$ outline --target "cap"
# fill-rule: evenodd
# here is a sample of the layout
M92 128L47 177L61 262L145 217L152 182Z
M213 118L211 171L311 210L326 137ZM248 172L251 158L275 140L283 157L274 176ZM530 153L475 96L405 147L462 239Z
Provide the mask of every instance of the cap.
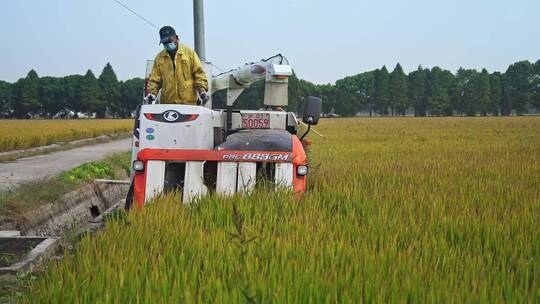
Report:
M171 36L175 36L176 34L175 29L170 26L164 26L159 30L160 38L160 43L163 43L168 40Z

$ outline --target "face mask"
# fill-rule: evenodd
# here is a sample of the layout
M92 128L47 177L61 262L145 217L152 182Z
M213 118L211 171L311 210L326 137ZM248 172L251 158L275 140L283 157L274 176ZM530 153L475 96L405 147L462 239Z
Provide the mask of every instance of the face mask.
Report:
M174 51L176 49L177 45L175 42L172 42L164 44L164 48L168 51Z

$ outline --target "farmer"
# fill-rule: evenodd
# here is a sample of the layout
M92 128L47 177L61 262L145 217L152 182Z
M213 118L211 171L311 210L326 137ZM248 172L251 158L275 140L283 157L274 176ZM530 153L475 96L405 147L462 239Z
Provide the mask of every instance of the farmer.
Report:
M164 26L159 30L160 40L165 49L157 54L149 80L148 91L149 92L145 98L146 103L153 103L160 88L162 90L160 101L161 104L186 104L197 105L197 93L204 105L209 100L208 89L208 83L206 75L202 68L200 60L196 53L190 48L179 43L179 38L173 28L169 26Z

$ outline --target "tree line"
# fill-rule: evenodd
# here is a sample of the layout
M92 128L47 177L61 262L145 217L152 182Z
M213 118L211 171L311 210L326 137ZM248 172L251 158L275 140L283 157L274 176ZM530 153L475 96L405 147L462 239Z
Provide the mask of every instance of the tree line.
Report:
M528 61L520 61L510 65L504 73L498 72L489 73L485 68L480 71L460 68L455 74L439 67L429 69L421 67L406 75L399 62L390 73L385 66L379 69L340 79L333 85L315 85L299 79L292 79L292 105L301 105L304 95L320 95L323 99L323 108L325 113L333 113L344 116L352 116L362 112L366 115L390 115L441 116L512 115L521 115L535 110L540 111L540 59L534 64Z
M136 78L125 81L119 81L111 65L108 62L97 79L90 69L83 75L73 75L62 77L39 77L36 71L31 70L26 77L18 80L14 83L0 81L0 117L17 118L28 118L37 116L47 118L53 117L59 113L70 111L75 116L83 114L100 118L109 117L130 117L137 105L141 103L144 87L144 79Z
M328 115L353 116L358 114L388 116L410 115L421 116L444 116L509 115L513 114L520 115L536 110L540 110L540 59L534 63L527 61L519 61L509 66L506 71L489 73L485 68L480 71L460 68L455 74L439 67L427 68L420 67L416 70L406 74L399 62L390 73L386 67L339 79L335 84L317 85L293 75L289 80L289 110L301 113L305 97L310 95L323 97L323 112ZM111 65L107 64L97 79L90 69L83 75L74 75L63 77L39 77L35 71L30 71L27 76L12 83L0 81L0 117L25 118L37 116L50 118L65 109L78 113L85 113L99 117L130 117L137 105L141 104L145 82L141 77L119 82ZM258 82L253 85L238 98L235 107L241 109L258 109L263 107L264 82ZM224 108L226 92L222 91L213 95L214 108Z

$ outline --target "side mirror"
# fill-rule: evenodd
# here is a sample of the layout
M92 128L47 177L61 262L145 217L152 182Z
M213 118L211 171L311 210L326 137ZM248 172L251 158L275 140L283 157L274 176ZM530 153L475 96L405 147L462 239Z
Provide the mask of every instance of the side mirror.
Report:
M322 106L322 99L317 97L309 96L307 99L304 109L303 116L303 122L309 125L317 125L321 114Z

